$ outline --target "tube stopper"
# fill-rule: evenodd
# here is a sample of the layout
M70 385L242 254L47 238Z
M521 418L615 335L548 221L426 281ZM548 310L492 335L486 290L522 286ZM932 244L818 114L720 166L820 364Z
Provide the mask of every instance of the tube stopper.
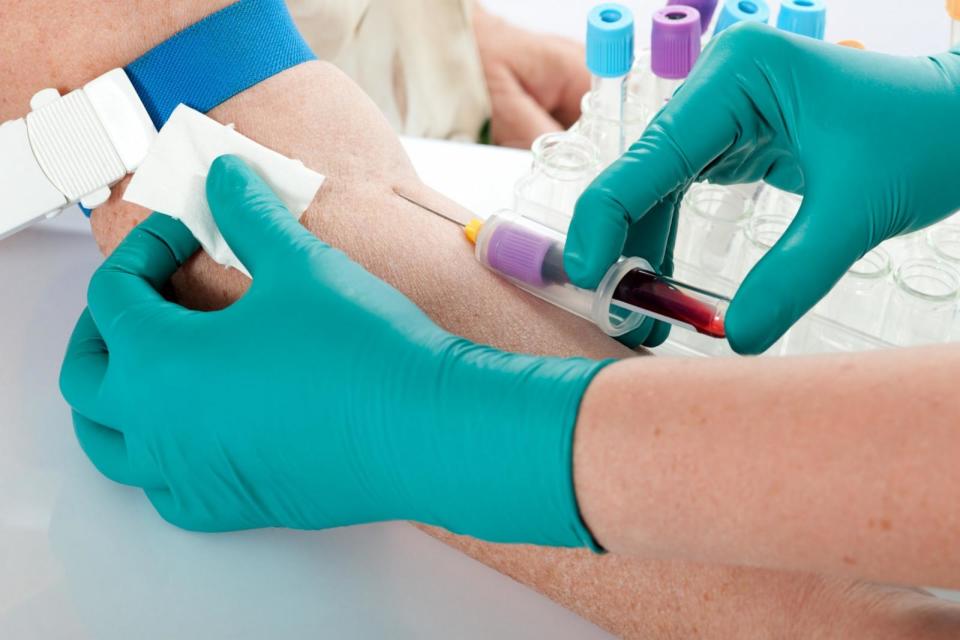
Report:
M691 7L697 10L700 14L701 33L706 33L714 15L718 0L669 0L667 5L683 5ZM955 1L960 2L960 0Z
M824 0L783 0L779 12L777 26L781 30L821 40L824 38L826 22L826 5Z
M700 54L701 40L700 14L696 9L683 5L670 5L654 12L651 42L651 68L654 75L666 79L685 79L689 74Z
M746 22L768 23L770 12L768 4L763 0L725 0L714 30L714 37L735 23Z
M613 78L627 75L632 68L634 52L634 21L632 11L624 5L614 3L605 3L596 6L589 12L586 42L587 66L591 73L599 77Z
M487 260L489 267L502 274L527 284L542 288L545 284L543 277L543 266L547 255L554 242L548 237L541 235L515 224L509 223L497 227L488 241Z

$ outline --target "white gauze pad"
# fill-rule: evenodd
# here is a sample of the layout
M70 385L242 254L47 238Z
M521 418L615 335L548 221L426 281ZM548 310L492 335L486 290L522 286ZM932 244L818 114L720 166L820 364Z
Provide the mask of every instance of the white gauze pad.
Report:
M221 155L232 154L246 160L272 188L297 219L301 217L324 182L325 177L307 168L299 161L290 159L255 142L233 130L184 105L180 105L174 111L127 188L124 199L149 209L169 215L182 221L212 258L220 264L232 267L250 275L227 244L217 227L208 205L206 195L206 179L212 162Z

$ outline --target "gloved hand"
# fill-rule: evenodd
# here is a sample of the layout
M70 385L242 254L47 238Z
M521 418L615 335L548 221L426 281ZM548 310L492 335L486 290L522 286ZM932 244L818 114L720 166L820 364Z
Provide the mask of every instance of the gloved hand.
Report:
M593 543L579 516L572 481L572 441L581 395L604 362L516 355L472 343L441 330L411 301L311 234L297 222L266 184L239 159L227 156L214 161L207 183L208 200L222 234L255 279L245 297L216 313L191 311L165 299L157 291L198 246L185 226L157 213L135 229L94 275L89 288L89 303L72 336L61 374L61 390L73 409L75 429L82 448L101 472L115 481L141 487L164 519L190 530L215 531L273 526L312 529L396 519L416 520L490 540L579 547Z
M752 354L766 350L825 295L854 262L884 240L935 223L960 207L960 185L955 168L960 155L960 53L923 58L902 58L846 48L780 32L761 25L744 24L728 30L708 47L692 74L629 152L598 178L579 200L566 244L565 267L573 282L584 287L594 286L622 251L647 257L654 266L671 251L679 200L692 182L705 179L722 184L767 180L770 185L804 195L803 208L784 236L748 275L732 303L725 321L729 342L739 353Z

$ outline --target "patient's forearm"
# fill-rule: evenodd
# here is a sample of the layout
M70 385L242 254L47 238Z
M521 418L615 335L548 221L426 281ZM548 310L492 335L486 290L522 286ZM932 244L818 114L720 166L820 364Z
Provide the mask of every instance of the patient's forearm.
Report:
M586 522L609 550L652 557L678 557L749 565L802 568L908 584L960 585L960 397L956 392L956 373L960 368L960 347L950 347L786 360L679 361L621 362L601 372L588 391L582 407L576 436L575 463L577 494Z

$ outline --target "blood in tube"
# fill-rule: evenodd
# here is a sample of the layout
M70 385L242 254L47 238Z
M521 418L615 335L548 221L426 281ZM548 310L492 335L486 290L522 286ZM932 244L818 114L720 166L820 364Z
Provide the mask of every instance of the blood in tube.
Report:
M613 300L647 315L655 315L667 320L687 325L699 333L715 338L725 338L724 317L724 309L721 303L710 304L684 291L668 279L640 269L635 269L628 272L618 284L613 295Z

